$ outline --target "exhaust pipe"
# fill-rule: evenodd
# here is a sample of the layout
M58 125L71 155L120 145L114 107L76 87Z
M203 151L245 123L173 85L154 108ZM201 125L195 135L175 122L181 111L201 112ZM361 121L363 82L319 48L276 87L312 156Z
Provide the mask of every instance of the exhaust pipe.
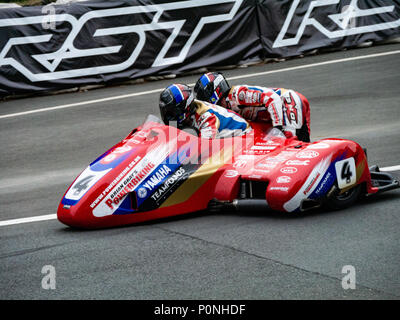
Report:
M236 199L231 202L224 203L224 208L229 209L227 210L244 211L263 211L270 210L270 209L265 199Z
M231 202L225 201L221 201L214 199L209 202L208 209L213 212L216 212L224 210L237 211L242 211L263 212L271 210L266 200L264 199L235 199ZM306 199L301 202L300 209L302 212L314 209L321 207L322 203L323 202L311 199Z
M225 201L221 201L214 199L209 202L208 209L213 212L217 212L222 210L239 211L265 211L270 209L266 200L262 199L236 199L231 202Z
M270 209L266 200L264 199L234 199L232 203L233 208L238 211L263 211L270 210Z

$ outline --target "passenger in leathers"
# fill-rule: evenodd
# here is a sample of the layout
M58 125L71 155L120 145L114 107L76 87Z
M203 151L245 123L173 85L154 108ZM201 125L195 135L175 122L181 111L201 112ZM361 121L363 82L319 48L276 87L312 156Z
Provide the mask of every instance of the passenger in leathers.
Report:
M161 116L165 124L169 124L170 121L177 121L178 129L187 126L191 127L197 131L200 137L205 138L222 138L243 135L251 131L251 127L248 122L235 112L214 104L194 99L193 93L189 86L182 84L172 84L165 89L160 95L160 100L159 104Z

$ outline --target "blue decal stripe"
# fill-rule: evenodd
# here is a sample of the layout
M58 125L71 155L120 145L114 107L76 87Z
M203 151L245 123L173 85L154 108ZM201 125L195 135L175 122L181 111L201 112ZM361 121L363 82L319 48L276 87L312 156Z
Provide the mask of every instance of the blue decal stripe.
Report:
M336 174L335 163L345 158L346 153L343 153L343 154L339 156L334 160L331 163L328 169L313 192L309 197L309 199L316 199L326 194L330 189L335 182L336 180Z
M228 117L226 117L211 109L208 110L208 111L213 114L219 119L220 123L219 131L220 130L221 131L225 129L229 129L233 130L237 129L246 130L247 126L247 123L245 122L240 122L235 120L235 119Z
M78 200L74 200L68 199L64 197L65 198L63 198L61 203L64 205L69 205L71 206L76 204L77 202L78 204Z
M212 97L211 101L214 102L216 102L219 98L216 93L215 91L212 96Z
M175 98L177 103L181 103L179 102L183 101L183 95L181 91L176 85L172 85L171 87L170 85L170 89L174 95Z
M200 80L205 87L209 82L210 82L207 76L205 75L203 75L200 79Z
M248 89L253 90L260 92L263 92L263 90L257 87L248 87Z
M156 189L165 182L168 178L174 174L177 169L181 166L181 162L178 160L184 160L185 157L182 157L183 152L187 153L187 149L181 150L170 155L159 165L153 170L151 174L147 177L138 185L134 189L137 195L137 204L139 208L142 203L151 196ZM112 214L115 215L133 213L130 207L131 204L128 196L121 204L120 207ZM165 167L169 169L167 174L164 175L162 179L158 180L156 174L161 171L161 169L165 170ZM138 193L141 188L145 188L146 194L141 198ZM155 177L156 182L153 184L148 183Z
M101 163L101 159L103 158L99 158L100 161L94 162L90 165L90 168L94 171L104 171L111 168L115 168L116 167L126 159L128 158L130 154L136 150L136 148L132 148L132 149L128 151L124 154L120 155L116 155L116 159L108 163Z

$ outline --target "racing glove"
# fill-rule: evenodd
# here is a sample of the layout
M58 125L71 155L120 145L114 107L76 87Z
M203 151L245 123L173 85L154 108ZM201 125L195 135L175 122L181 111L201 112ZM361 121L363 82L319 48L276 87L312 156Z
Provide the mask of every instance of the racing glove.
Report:
M280 130L285 136L287 139L296 138L298 137L292 132L292 131L284 129L282 126L276 126L273 128L276 128Z
M289 139L295 137L291 131L283 130L283 132L286 138Z

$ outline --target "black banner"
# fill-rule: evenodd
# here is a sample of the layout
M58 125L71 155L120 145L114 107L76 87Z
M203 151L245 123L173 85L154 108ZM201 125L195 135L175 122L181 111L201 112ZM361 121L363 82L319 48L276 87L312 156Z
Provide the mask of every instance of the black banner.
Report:
M400 0L313 0L296 0L284 1L262 0L258 11L260 23L262 45L266 56L283 57L296 56L315 49L324 48L340 48L353 47L368 41L378 42L400 35Z
M317 48L332 47L342 48L354 46L368 40L379 41L398 35L400 23L399 1L381 0L284 0L280 1L270 0L119 0L115 1L90 1L66 4L4 9L0 10L0 95L4 96L77 87L92 84L103 84L148 77L183 73L205 67L220 67L259 61L269 57L291 57Z

